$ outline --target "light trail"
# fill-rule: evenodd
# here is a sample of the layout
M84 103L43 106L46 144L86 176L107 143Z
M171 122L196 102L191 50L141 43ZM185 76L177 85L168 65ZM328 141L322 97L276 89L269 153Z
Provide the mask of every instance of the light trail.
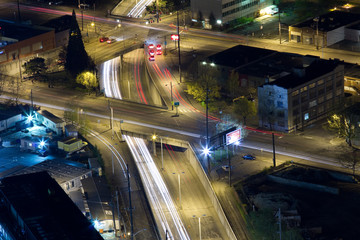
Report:
M132 137L125 135L123 135L131 151L143 182L151 207L153 211L159 227L162 227L162 233L168 232L170 239L186 240L190 238L180 217L176 209L175 205L165 184L147 148L144 140L140 138Z
M130 12L126 15L130 17L134 17L136 18L141 15L141 13L145 10L146 6L151 4L154 0L139 0L137 3L130 11Z
M119 69L120 60L120 56L115 58L107 61L102 64L100 68L100 75L101 77L100 82L101 82L105 92L105 96L109 98L122 99L122 96L120 91L118 73L117 69Z
M141 61L141 53L138 51L135 57L134 62L134 78L138 94L139 97L141 102L146 104L147 106L148 104L148 103L145 97L142 86L141 82L140 73L140 65L139 58Z

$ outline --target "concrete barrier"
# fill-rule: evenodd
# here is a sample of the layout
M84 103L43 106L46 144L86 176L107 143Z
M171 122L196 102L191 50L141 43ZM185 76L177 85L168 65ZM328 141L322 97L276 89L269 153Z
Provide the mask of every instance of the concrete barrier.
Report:
M237 239L227 219L220 203L204 170L200 163L200 162L196 155L194 150L191 145L188 143L187 156L191 165L199 178L209 197L214 207L223 226L226 231L229 240L235 240Z

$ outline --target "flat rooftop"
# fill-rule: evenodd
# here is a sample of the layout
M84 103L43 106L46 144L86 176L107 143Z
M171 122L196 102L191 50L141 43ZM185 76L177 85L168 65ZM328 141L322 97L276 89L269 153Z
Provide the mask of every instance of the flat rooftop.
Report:
M46 172L35 173L9 177L1 180L0 191L6 196L6 200L10 203L14 210L24 222L36 239L46 239L61 240L66 239L101 240L103 239L93 226L61 188L53 178Z
M292 26L292 27L303 28L310 28L314 30L319 29L319 31L327 32L341 27L344 26L357 22L360 20L360 14L350 13L351 12L336 11L332 11L320 16L319 15L318 27L316 22L313 17L312 18L300 23L293 25Z

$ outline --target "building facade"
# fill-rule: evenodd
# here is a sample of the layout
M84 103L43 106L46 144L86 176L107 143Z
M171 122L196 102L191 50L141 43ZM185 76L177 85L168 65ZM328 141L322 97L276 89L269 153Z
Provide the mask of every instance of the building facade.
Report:
M55 34L54 30L49 28L37 26L32 26L25 24L19 24L7 21L0 20L0 35L0 63L10 62L16 60L39 53L50 50L55 48Z
M303 22L293 25L289 27L289 41L309 45L314 45L318 48L326 47L332 45L345 39L353 41L360 41L359 28L360 19L360 15L352 13L339 11L333 11L315 18L307 20Z
M344 93L344 66L335 61L327 60L319 60L313 62L310 66L298 69L293 69L292 73L262 86L258 87L258 102L259 126L276 131L289 132L295 131L304 127L326 116L336 105L341 103Z
M205 22L209 21L210 16L211 14L215 17L216 21L220 21L220 23L228 23L240 18L245 17L254 17L259 14L261 9L265 8L273 4L273 1L267 0L191 0L191 10L193 19L199 19L200 14L202 15Z

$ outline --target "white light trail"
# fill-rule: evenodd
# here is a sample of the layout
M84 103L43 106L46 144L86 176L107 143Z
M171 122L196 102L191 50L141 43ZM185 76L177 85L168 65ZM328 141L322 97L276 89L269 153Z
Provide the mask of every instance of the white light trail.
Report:
M115 58L107 61L102 64L101 71L101 75L100 73L101 78L100 80L104 88L105 94L106 97L111 98L122 99L122 97L120 91L118 75L118 73L117 69L119 68L120 58L121 57L117 57Z
M128 16L138 17L145 9L147 5L149 5L155 0L139 0L137 3L130 11L127 15Z
M131 151L134 158L150 202L151 207L158 223L158 226L162 228L164 234L167 230L169 234L169 239L190 240L190 238L180 217L176 209L175 205L165 184L147 148L144 140L140 138L132 137L125 135L123 135Z

